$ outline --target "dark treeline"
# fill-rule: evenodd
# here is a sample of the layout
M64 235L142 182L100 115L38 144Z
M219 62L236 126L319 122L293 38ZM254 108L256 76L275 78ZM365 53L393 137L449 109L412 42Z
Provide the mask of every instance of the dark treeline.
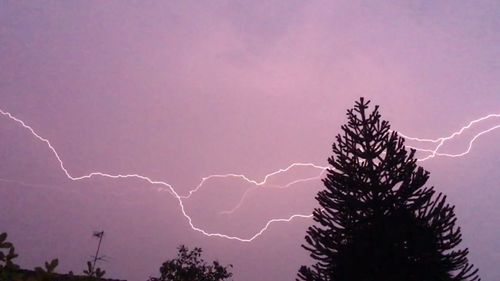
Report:
M15 261L18 255L13 244L7 240L8 236L7 233L0 233L0 281L67 281L86 281L109 280L103 278L106 272L100 268L96 266L96 262L100 259L98 255L99 251L98 249L93 261L87 261L87 268L83 270L82 275L76 275L72 272L65 274L57 273L56 268L59 263L58 259L54 259L49 262L45 262L43 267L36 267L32 270L22 269ZM97 232L97 236L99 239L99 245L100 245L104 232Z
M65 274L57 273L58 259L53 260L45 263L43 267L37 267L32 270L21 269L15 262L18 255L13 244L7 241L7 233L0 234L0 281L106 281L119 281L121 280L108 279L104 277L106 271L96 266L96 262L100 260L99 253L99 248L104 232L95 232L93 235L99 238L99 242L96 254L93 261L87 261L87 269L83 270L83 275L76 275L72 272ZM189 250L186 246L182 245L178 249L178 253L177 258L165 261L159 269L160 273L160 277L149 277L148 281L181 281L185 280L194 281L220 281L227 280L233 275L229 270L233 265L222 266L218 261L213 261L210 265L201 258L202 248L196 248Z

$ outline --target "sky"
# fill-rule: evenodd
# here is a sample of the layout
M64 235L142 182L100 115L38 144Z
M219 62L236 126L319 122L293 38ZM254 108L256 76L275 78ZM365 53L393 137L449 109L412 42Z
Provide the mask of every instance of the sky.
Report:
M390 121L392 128L409 136L433 139L450 135L471 121L489 114L500 114L500 3L490 1L291 1L0 1L0 109L23 121L53 146L70 175L76 178L93 172L140 175L170 184L178 195L185 196L206 176L234 173L259 182L268 174L298 162L326 166L334 138L346 120L345 113L361 95L379 105L383 118ZM57 256L61 271L81 272L98 244L91 236L93 230L105 230L102 251L107 260L101 263L108 277L142 281L156 274L162 262L175 256L179 244L202 247L206 260L217 259L224 264L233 264L234 280L293 280L300 265L313 262L300 246L312 219L302 218L272 224L250 243L205 235L192 229L181 211L178 200L163 186L135 178L117 179L98 177L74 181L66 176L53 150L13 119L0 114L0 177L1 231L7 231L20 255L19 263L29 269ZM447 195L449 203L454 204L466 247L483 280L499 280L500 228L498 224L500 195L498 129L478 137L469 153L461 157L436 157L418 163L431 172L429 184ZM182 202L194 225L209 233L221 233L246 239L259 232L270 219L310 213L316 205L314 194L323 187L319 178L279 188L295 180L319 176L320 170L311 166L299 166L269 178L267 184L257 186L239 177L218 177L205 181L201 189ZM492 117L478 123L441 147L441 152L455 154L466 151L475 134L500 124L500 118ZM421 148L433 148L432 143L408 142Z

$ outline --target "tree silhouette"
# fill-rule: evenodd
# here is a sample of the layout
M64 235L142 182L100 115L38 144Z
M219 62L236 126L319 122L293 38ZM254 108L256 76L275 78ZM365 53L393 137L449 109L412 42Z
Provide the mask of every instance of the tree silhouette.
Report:
M226 267L221 265L216 261L212 262L212 265L207 265L205 261L201 258L202 248L195 248L191 251L182 244L178 249L178 254L177 258L164 262L160 268L160 272L161 276L159 278L151 277L148 281L221 281L226 280L233 275L228 271L228 267L232 267L232 264Z
M61 274L56 272L55 270L59 263L59 259L54 259L49 262L45 262L43 267L40 266L36 267L32 270L22 269L12 261L18 257L15 251L14 245L10 242L7 241L7 233L0 233L0 281L52 281L56 280L81 281L92 281L109 280L102 278L105 272L91 263L90 261L87 262L88 270L84 270L85 276L75 276L71 270L68 274ZM104 232L95 232L93 235L101 239Z
M0 281L42 281L55 280L56 278L54 271L58 264L58 259L54 259L49 262L45 262L44 267L35 267L34 271L29 271L21 269L18 265L13 262L18 256L15 252L15 248L13 244L7 241L7 233L4 232L0 234Z
M468 249L455 249L461 241L460 228L455 226L456 222L454 207L446 203L446 196L436 193L433 187L424 187L429 177L429 172L416 165L415 150L406 151L404 144L404 139L390 129L389 123L381 119L377 105L371 113L367 111L369 103L362 98L355 103L354 108L347 111L348 123L341 127L342 133L337 136L332 148L334 155L327 160L332 167L323 181L325 189L319 192L316 197L321 207L314 210L313 216L316 224L308 228L306 239L306 245L302 245L317 262L310 267L302 266L297 276L303 280L363 281L411 281L478 280L477 271L467 260Z

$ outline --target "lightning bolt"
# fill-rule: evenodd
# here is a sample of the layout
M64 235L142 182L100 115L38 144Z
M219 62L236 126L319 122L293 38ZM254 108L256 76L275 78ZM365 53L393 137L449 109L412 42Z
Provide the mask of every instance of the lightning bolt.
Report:
M321 169L321 171L318 176L301 179L295 180L285 185L281 186L268 186L265 188L281 188L279 189L287 188L291 186L296 184L310 181L317 180L321 178L328 167L313 166L316 168ZM251 188L250 188L245 191L239 201L234 207L229 210L225 210L218 213L220 214L224 214L228 215L233 213L238 209L239 209L244 202L248 194L253 191L259 188L256 186Z
M166 189L177 201L182 214L187 221L191 229L208 237L216 237L243 242L250 242L262 235L272 224L282 222L290 222L295 219L300 218L311 218L313 214L295 214L285 218L277 218L269 220L259 231L252 236L246 238L242 237L228 235L221 233L214 233L208 232L194 225L191 218L185 210L183 199L188 199L196 192L200 190L207 181L217 178L239 178L258 187L265 185L272 176L288 171L294 167L310 167L320 169L321 173L315 177L295 180L282 187L288 187L297 183L311 180L318 179L327 168L311 163L293 163L286 168L277 170L266 175L263 180L259 182L251 179L242 174L228 174L212 175L202 178L199 184L186 195L181 195L177 193L173 186L166 182L162 181L154 180L146 176L135 174L110 174L96 171L82 176L73 176L66 168L60 156L49 140L38 134L35 130L20 119L17 118L10 113L0 109L0 114L14 121L26 129L37 139L47 145L57 160L61 169L68 179L74 181L78 181L88 179L95 177L102 177L114 179L138 179L147 182L152 185L158 185ZM432 153L426 158L419 159L421 162L438 156L455 157L459 157L469 153L474 142L478 138L482 135L490 132L500 127L500 125L494 126L475 135L469 143L467 150L459 154L452 154L440 153L439 151L445 142L454 138L473 125L484 120L495 117L500 117L500 114L491 114L472 121L458 131L453 133L449 136L436 139L425 139L410 137L400 133L399 134L407 139L419 142L426 142L437 143L435 150L419 149L416 150Z
M473 125L486 120L494 118L499 118L500 114L491 114L481 117L470 122L459 130L453 133L448 136L435 139L418 138L414 137L407 136L401 133L398 134L408 140L413 140L419 142L425 142L438 143L434 150L423 149L413 148L419 151L429 152L431 153L429 156L419 159L419 161L425 161L433 158L437 156L442 156L455 158L457 157L461 157L467 154L471 151L473 143L481 136L494 130L500 128L500 125L497 125L490 128L482 131L475 135L470 141L467 148L464 152L455 154L443 153L438 152L443 145L448 141L462 134L466 130L472 127Z
M294 214L286 218L278 218L269 220L261 229L251 237L245 238L218 233L214 233L208 232L194 225L191 218L186 211L183 201L183 198L188 198L195 192L208 180L213 178L232 177L237 177L259 185L265 184L271 176L287 171L296 166L309 166L323 168L323 167L310 163L295 163L284 169L280 169L265 176L263 181L259 182L249 179L245 176L236 174L217 175L213 175L202 179L199 185L185 196L180 196L168 182L154 180L146 176L135 174L111 174L100 172L94 172L81 176L76 177L70 174L58 153L49 140L38 134L32 127L28 125L22 120L14 116L10 113L0 109L0 113L19 124L30 132L38 140L46 144L56 158L62 171L63 171L67 178L73 181L78 181L100 176L101 177L116 179L128 179L132 178L145 181L152 185L159 185L167 188L167 189L177 201L182 214L186 219L191 229L200 233L208 237L217 237L244 242L250 242L252 241L264 233L269 227L272 224L280 222L289 222L297 218L309 218L313 215Z
M238 178L242 179L247 182L256 186L262 186L267 184L269 178L278 174L286 172L295 167L310 167L323 170L327 169L327 167L323 167L312 163L303 163L297 162L299 163L293 163L286 168L275 171L266 175L263 180L259 182L255 180L250 179L242 174L229 174L211 175L203 178L197 186L186 195L180 198L186 199L192 196L196 192L209 180L216 178ZM298 180L290 183L284 186L286 187L295 183L295 182L299 182L302 180ZM302 179L305 180L307 179Z
M500 125L496 125L478 133L471 139L466 150L460 153L452 154L438 152L446 142L462 134L465 130L470 129L473 125L489 119L500 117L500 114L490 114L472 121L455 132L447 136L434 139L411 137L399 132L396 132L407 140L411 140L419 142L425 142L438 143L434 149L427 149L419 148L414 146L406 145L407 148L412 148L417 151L431 153L427 156L416 160L422 162L433 158L437 156L454 158L463 156L467 154L471 151L474 142L481 136L499 128L500 128ZM258 190L258 186L246 190L238 202L233 208L219 212L219 214L223 214L227 215L232 214L241 207L249 193L253 191ZM297 183L320 179L321 177L328 167L324 167L313 165L314 168L321 169L321 171L319 175L315 177L300 179L291 182L284 186L271 186L271 188L283 188L288 187ZM264 184L262 183L258 185Z

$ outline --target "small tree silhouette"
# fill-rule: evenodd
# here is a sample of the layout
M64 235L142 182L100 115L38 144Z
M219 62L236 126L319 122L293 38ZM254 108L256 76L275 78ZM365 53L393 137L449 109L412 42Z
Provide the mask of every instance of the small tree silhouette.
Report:
M446 197L440 193L436 195L434 187L424 187L430 173L416 165L415 150L406 151L403 140L396 132L391 132L389 122L381 120L377 105L371 113L367 112L369 102L362 98L356 103L354 108L347 111L348 122L340 128L344 131L337 136L333 148L334 155L327 160L332 167L323 181L326 189L319 192L316 198L321 206L314 210L313 217L318 224L308 228L306 239L307 244L303 246L317 262L311 267L301 266L298 277L303 280L362 281L468 281L478 280L477 271L467 260L468 249L455 250L461 241L460 228L455 226L456 220L453 207L445 202Z
M202 248L195 248L191 251L182 244L178 249L178 253L177 258L164 262L160 268L160 272L161 276L159 278L151 277L149 281L225 281L233 275L228 271L228 267L232 267L232 265L224 266L220 265L217 261L212 262L212 265L207 265L205 261L201 258Z
M55 273L54 271L58 264L58 259L54 259L49 262L45 262L44 267L35 267L33 275L29 277L25 276L26 270L21 269L18 265L12 261L19 256L15 252L15 247L11 242L7 242L7 233L0 233L0 281L19 281L23 280L28 281L46 281L55 279Z
M7 241L7 233L0 233L0 280L8 280L13 278L13 272L20 268L15 262L14 264L14 259L18 257L18 255L15 251L15 247L12 243Z

